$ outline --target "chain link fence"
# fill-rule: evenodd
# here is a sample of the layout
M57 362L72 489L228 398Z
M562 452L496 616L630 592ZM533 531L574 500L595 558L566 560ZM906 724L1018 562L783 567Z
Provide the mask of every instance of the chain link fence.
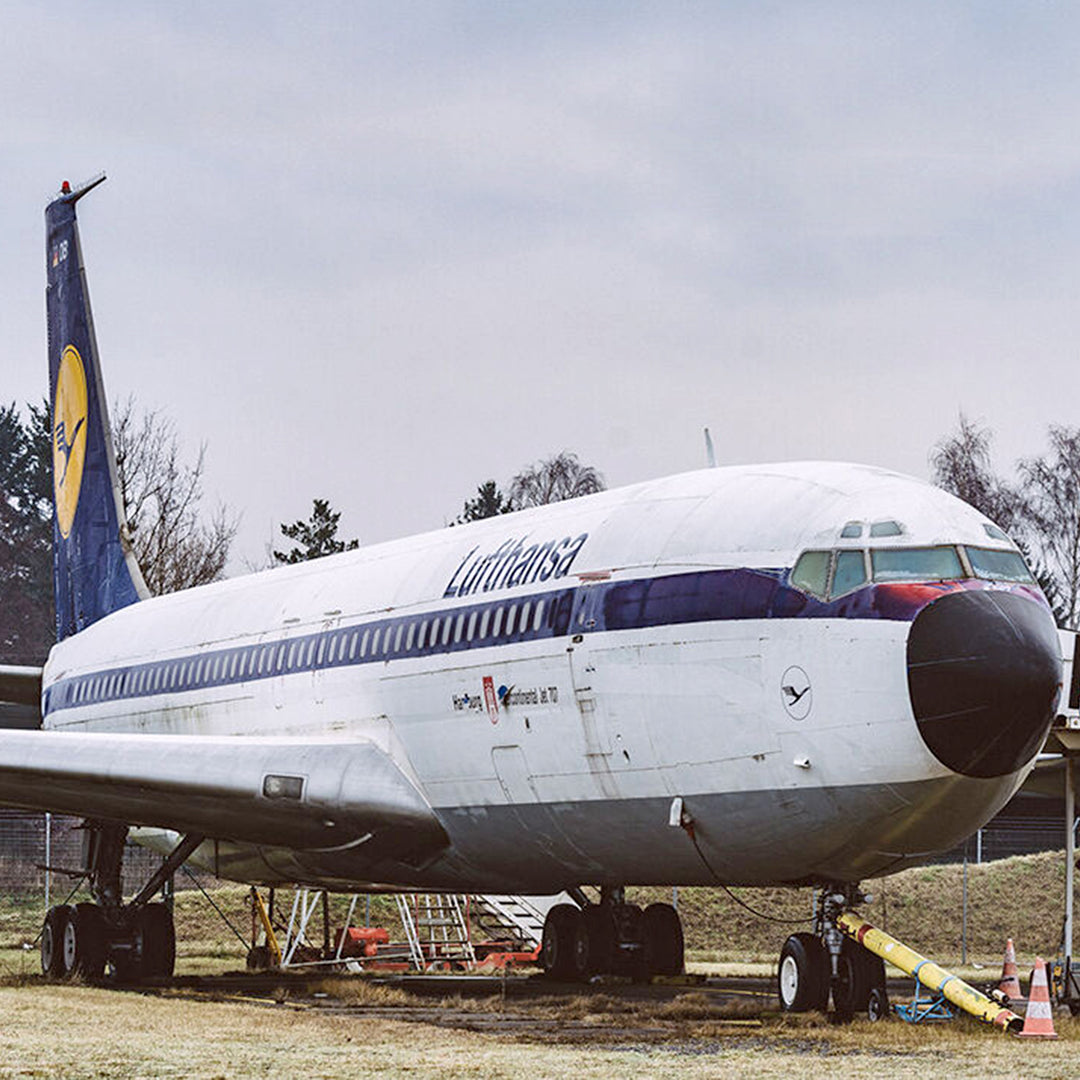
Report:
M51 903L60 903L79 882L85 862L84 847L85 832L80 818L0 808L0 893L7 897L29 900L37 896ZM129 842L126 847L123 866L124 880L129 886L144 881L161 863L161 855ZM183 882L177 877L177 886L182 888Z

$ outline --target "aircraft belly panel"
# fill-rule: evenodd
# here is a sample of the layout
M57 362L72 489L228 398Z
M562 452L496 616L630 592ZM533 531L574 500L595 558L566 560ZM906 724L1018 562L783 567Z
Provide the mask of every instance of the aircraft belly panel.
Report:
M555 804L440 808L437 812L452 841L445 855L422 868L397 867L395 876L372 879L355 852L318 853L240 844L205 844L195 856L198 863L236 880L260 882L294 881L346 891L366 888L388 891L404 888L545 894L583 883L640 885L799 884L813 879L856 880L901 869L960 842L984 818L988 807L999 807L1011 796L1011 783L965 779L959 786L947 781L916 781L897 788L908 809L900 812L883 809L870 786L788 793L764 790L698 797L689 801L700 853L684 831L667 825L667 798ZM546 822L557 820L560 834L574 841L552 841ZM788 797L800 801L797 814L782 807Z

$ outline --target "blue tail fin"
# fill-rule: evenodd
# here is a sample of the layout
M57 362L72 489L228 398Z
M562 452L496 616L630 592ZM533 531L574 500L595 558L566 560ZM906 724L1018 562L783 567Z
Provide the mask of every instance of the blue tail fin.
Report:
M75 214L75 202L105 179L103 175L73 191L65 181L60 195L46 207L47 290L46 295L55 506L54 521L54 578L58 640L63 640L108 614L148 595L128 538Z

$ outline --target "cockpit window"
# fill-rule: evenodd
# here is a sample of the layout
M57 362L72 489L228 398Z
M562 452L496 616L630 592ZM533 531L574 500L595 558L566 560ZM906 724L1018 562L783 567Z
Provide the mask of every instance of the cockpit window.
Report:
M842 529L840 535L843 538L858 538L862 536L863 532L863 526L861 522L848 522Z
M825 600L827 593L831 552L825 551L807 551L800 556L791 574L791 583L794 587Z
M998 540L1007 541L1009 539L1005 532L997 526L990 523L983 523L984 530L990 538Z
M867 581L864 553L860 551L841 551L837 553L835 568L830 594L830 598L834 599L850 592L862 585Z
M963 578L965 574L956 547L942 547L872 550L871 555L874 581L928 581Z
M885 537L902 535L903 530L899 523L894 520L885 520L872 523L870 527L870 534L871 538Z
M965 549L975 576L985 579L1029 583L1033 582L1033 577L1019 553L1010 550L988 549L967 546Z

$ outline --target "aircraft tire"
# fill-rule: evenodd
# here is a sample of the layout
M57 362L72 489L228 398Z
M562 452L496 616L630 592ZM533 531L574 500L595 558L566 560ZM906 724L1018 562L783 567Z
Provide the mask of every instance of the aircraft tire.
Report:
M821 943L813 934L802 932L789 936L781 951L778 975L778 994L783 1011L795 1013L826 1010L830 991L827 955Z
M75 950L74 971L83 978L90 980L100 979L104 973L107 947L107 927L102 909L95 903L80 903L74 906L73 914L69 918L69 927L74 934Z
M611 973L614 967L615 929L611 908L606 905L596 905L585 909L582 914L583 927L588 943L588 959L584 967L583 978L588 979L595 975Z
M844 939L838 963L838 972L832 986L833 1005L837 1018L847 1021L859 1014L868 1014L872 990L884 988L884 966L882 960L851 939Z
M868 1021L876 1022L885 1018L889 1015L890 1007L886 988L875 986L870 991L866 1013Z
M40 944L40 955L42 972L48 979L66 979L74 970L74 935L69 942L68 928L74 912L68 905L55 905L47 911L42 930Z
M684 936L679 913L670 903L653 903L645 909L643 917L643 943L647 969L650 975L673 976L682 974L684 969Z
M173 973L175 962L175 931L172 913L165 903L152 903L144 906L138 913L138 932L141 939L141 965L140 976L146 978L169 978Z
M575 963L576 941L579 929L583 922L581 911L571 904L559 904L551 908L546 917L542 935L541 962L548 977L561 981L569 981L575 978Z

